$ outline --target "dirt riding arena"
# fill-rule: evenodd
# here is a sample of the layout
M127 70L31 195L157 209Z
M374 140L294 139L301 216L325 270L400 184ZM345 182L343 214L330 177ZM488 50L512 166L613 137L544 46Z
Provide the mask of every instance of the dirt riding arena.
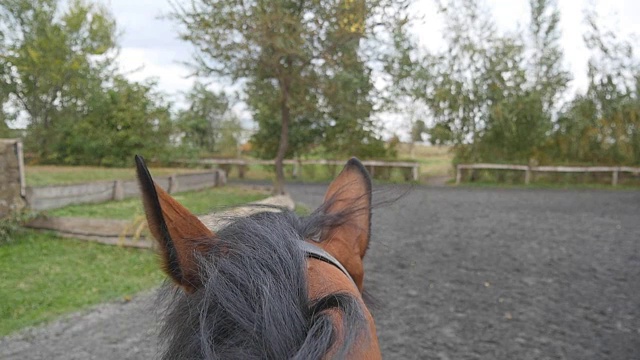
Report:
M403 199L374 211L374 235L366 263L365 287L377 298L379 305L374 311L383 355L389 359L640 359L640 191L618 191L427 188L417 187ZM114 303L68 317L43 328L33 329L0 341L0 359L146 359L156 357L154 295L145 294L128 303ZM295 200L313 206L321 201L324 187L319 185L291 185L290 190Z

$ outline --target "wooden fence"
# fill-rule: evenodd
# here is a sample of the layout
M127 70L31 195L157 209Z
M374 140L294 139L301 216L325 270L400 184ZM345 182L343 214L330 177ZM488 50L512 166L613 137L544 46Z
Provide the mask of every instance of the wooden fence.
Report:
M241 159L204 159L195 161L183 161L183 163L196 163L202 165L221 165L234 166L238 167L239 177L243 178L247 166L252 165L275 165L275 160L253 160L249 161ZM375 167L387 167L405 169L411 169L411 178L415 181L419 181L419 163L415 162L401 162L379 161L362 161L362 163L369 171L372 177L375 176ZM294 165L293 174L300 174L300 166L307 165L343 166L348 161L344 160L283 160L284 165Z
M45 186L39 187L26 187L26 197L29 208L33 210L44 210L62 207L67 205L76 204L102 202L112 200L117 200L140 195L138 184L137 180L116 180L114 181L107 181L68 185ZM170 193L181 191L197 190L210 187L223 186L226 182L226 174L221 170L217 169L209 172L171 175L167 177L154 177L155 182Z
M624 172L632 173L635 175L640 175L640 168L634 167L604 167L600 166L594 167L580 167L558 166L533 166L519 165L497 164L491 164L482 163L478 164L460 164L456 165L456 184L460 184L462 176L462 170L506 170L525 171L525 184L530 184L532 172L553 172L576 173L581 173L608 172L612 173L612 186L617 186L618 183L619 173Z

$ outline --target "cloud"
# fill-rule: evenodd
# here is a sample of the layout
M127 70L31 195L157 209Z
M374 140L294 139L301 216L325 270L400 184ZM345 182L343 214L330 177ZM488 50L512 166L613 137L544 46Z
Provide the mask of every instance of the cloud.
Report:
M187 90L192 87L195 80L193 77L189 77L191 71L184 66L174 61L166 61L172 56L166 50L158 49L150 49L130 47L126 47L121 49L120 55L118 59L119 66L129 79L136 81L144 81L150 78L156 79L160 88L165 92L169 94L176 94ZM159 59L164 59L164 61L159 61Z

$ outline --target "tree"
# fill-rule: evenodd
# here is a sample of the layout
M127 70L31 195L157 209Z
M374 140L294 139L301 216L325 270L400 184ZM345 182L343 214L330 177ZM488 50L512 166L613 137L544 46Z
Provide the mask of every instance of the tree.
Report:
M452 144L454 137L452 132L448 125L443 123L438 123L431 127L426 130L426 131L429 136L429 140L432 145L447 145Z
M221 155L226 156L239 157L240 155L242 142L244 138L245 131L242 126L239 119L234 114L229 114L231 115L224 119L219 128L218 151Z
M5 104L8 103L8 99L9 95L7 92L0 92L0 138L6 138L11 137L12 130L9 127L9 123L12 119L12 116L4 108ZM0 78L2 78L2 71L0 68ZM1 85L0 88L1 90Z
M435 124L443 124L445 129L449 129L454 143L460 148L469 148L464 152L472 157L468 160L476 161L481 156L477 148L480 143L480 138L485 126L487 112L490 104L490 87L485 84L488 67L500 68L495 64L491 65L491 55L498 53L494 46L497 38L494 24L489 19L483 8L475 0L452 0L437 3L445 19L444 36L448 46L442 53L425 55L419 63L422 68L418 92L428 107Z
M291 157L312 151L314 147L318 145L324 131L323 116L317 107L318 99L318 92L308 84L320 80L311 80L312 73L305 78L298 81L293 81L290 86L290 104L289 111L291 125L288 130L288 145L285 157ZM279 96L277 86L267 79L251 81L246 88L247 102L252 112L253 118L258 124L258 130L252 136L253 149L260 158L267 159L273 159L277 157L280 145L281 123Z
M529 0L530 14L529 35L531 39L531 54L529 67L532 74L533 90L540 94L544 112L551 118L560 97L567 88L571 76L564 67L562 62L564 56L559 41L562 35L559 28L560 14L556 0Z
M209 153L213 153L218 150L217 146L220 139L222 125L229 116L230 108L229 101L226 94L222 93L216 93L207 89L202 83L196 83L192 89L186 95L186 99L189 103L189 108L179 112L177 118L177 125L182 133L182 142L186 145L201 152Z
M340 39L346 39L339 51L327 53L326 60L320 70L322 74L327 74L320 78L320 90L323 102L320 106L324 119L324 127L322 143L325 152L336 157L355 156L366 158L384 157L386 153L384 142L378 135L376 124L371 116L374 111L373 96L374 88L371 76L372 71L361 54L361 43L360 32L364 30L363 25L365 14L364 1L347 0L343 4L342 11L338 13L338 26L330 32L333 37Z
M559 33L558 27L559 13L554 0L531 0L530 42L519 36L499 34L480 2L473 0L449 0L437 2L445 21L444 37L448 45L444 51L435 53L421 52L407 33L405 22L394 33L396 53L386 63L398 92L415 105L425 103L429 111L423 116L434 121L427 131L433 144L454 143L457 161L509 161L526 162L538 156L552 127L553 111L569 80L567 72L562 68L562 53L558 45ZM528 42L532 48L525 47Z
M411 131L411 141L415 143L416 142L422 142L423 140L423 136L427 131L427 127L424 121L422 120L417 120L414 124Z
M273 192L284 193L283 159L288 154L290 128L295 117L292 108L297 106L315 108L321 104L312 104L321 97L316 97L318 82L323 66L333 66L331 57L335 54L353 49L353 43L366 38L374 38L378 31L387 29L392 17L392 9L398 6L399 1L385 0L365 1L361 0L303 1L284 0L216 1L192 0L186 7L175 3L171 18L182 25L181 38L194 44L198 51L195 58L199 74L224 76L234 81L243 80L257 91L271 88L274 92L270 104L261 103L256 112L278 114L279 140L276 155L276 179ZM294 89L306 89L304 93L313 94L299 105L292 102Z
M57 125L61 127L57 132L57 141L53 142L52 154L55 154L54 162L75 165L127 166L135 154L142 155L151 161L160 161L167 160L171 153L169 146L172 129L169 107L160 94L154 91L155 83L146 84L131 82L121 76L115 76L108 89L87 94L85 100L87 107L81 112L72 112L70 116L77 116Z
M401 126L405 129L409 129L409 135L411 140L410 149L411 157L414 158L415 142L423 141L423 134L430 135L430 139L434 144L439 143L437 134L431 134L425 120L430 115L424 100L427 96L427 84L432 81L431 77L432 73L427 66L423 66L416 43L415 39L410 35L408 27L412 21L407 17L397 22L392 34L392 44L391 51L383 57L384 69L388 79L392 84L390 91L394 100L387 106L405 118Z
M99 73L106 71L113 59L115 44L115 21L106 9L96 4L79 0L71 1L67 10L61 13L58 8L58 0L7 0L0 3L0 20L3 24L2 29L2 51L0 55L0 68L3 69L0 83L3 93L12 94L9 98L11 107L27 114L28 124L26 147L44 160L51 160L54 134L57 129L61 111L67 104L81 105L82 100L76 94L88 92L85 79L100 77Z
M594 9L587 9L585 20L588 27L584 37L585 42L591 53L588 66L589 85L586 94L579 94L559 116L550 151L558 158L580 162L618 165L622 164L635 165L640 164L640 91L639 83L640 75L640 63L634 53L634 46L630 41L619 36L617 31L605 28L600 22Z

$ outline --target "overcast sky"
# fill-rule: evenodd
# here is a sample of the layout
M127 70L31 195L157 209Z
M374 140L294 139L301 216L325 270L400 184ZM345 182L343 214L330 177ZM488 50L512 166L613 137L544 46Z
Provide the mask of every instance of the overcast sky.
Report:
M175 24L160 17L171 9L167 0L106 0L113 13L120 29L123 33L120 40L121 50L119 61L123 70L132 72L127 76L135 81L153 77L157 79L162 90L169 94L176 94L190 88L194 79L188 78L189 70L179 63L190 59L191 49L189 45L177 39ZM589 54L582 41L582 35L585 28L583 21L583 8L593 0L558 0L561 11L562 44L564 49L566 66L573 74L572 88L579 91L586 87L586 67ZM640 34L640 0L598 0L597 9L603 20L622 34ZM528 0L486 0L499 29L503 31L515 31L526 26L528 14ZM415 11L424 15L424 21L416 26L416 36L422 45L431 49L435 49L442 45L441 27L442 23L432 0L415 0Z

